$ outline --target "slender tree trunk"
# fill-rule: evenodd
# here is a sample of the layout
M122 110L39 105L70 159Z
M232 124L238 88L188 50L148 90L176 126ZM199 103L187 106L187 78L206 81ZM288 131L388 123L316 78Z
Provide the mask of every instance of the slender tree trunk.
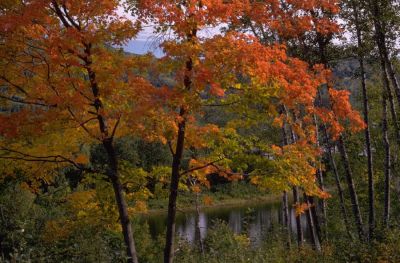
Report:
M358 49L358 59L360 68L361 78L361 85L363 97L363 113L364 121L366 125L365 131L365 146L367 154L368 185L369 212L369 230L368 239L372 240L374 235L375 223L374 187L373 166L373 160L371 148L371 139L369 121L369 104L367 90L366 81L366 77L364 63L364 57L362 51L363 47L362 34L360 27L358 9L354 3L354 14L356 30Z
M381 67L383 84L386 91L382 91L386 94L387 99L389 102L391 116L395 130L396 141L399 146L400 146L400 128L398 120L398 116L397 114L395 105L394 100L391 89L387 70L387 67L382 56L380 56L381 60Z
M287 247L290 248L291 246L291 234L290 223L289 210L288 195L286 191L285 192L284 190L282 199L283 209L283 224L287 233ZM282 146L288 145L288 139L286 129L286 125L285 122L282 128ZM285 111L284 107L281 107L284 109L281 111Z
M166 238L166 242L164 250L164 263L172 263L174 256L174 249L175 229L176 207L176 203L178 192L178 188L180 176L180 168L184 149L185 131L186 122L183 118L180 122L178 126L178 132L177 143L175 152L173 156L172 171L170 189L169 201L168 206L167 227ZM180 112L180 117L184 118L186 111L182 106Z
M137 255L133 235L132 229L128 212L128 207L124 196L123 189L119 176L118 167L118 163L113 142L113 134L109 134L107 122L101 111L103 108L103 104L100 98L100 91L97 82L96 73L92 70L91 44L83 43L84 45L85 58L83 59L88 75L92 92L94 98L93 105L96 111L99 128L101 134L104 139L102 141L104 147L107 153L109 167L107 175L112 183L116 201L118 206L119 216L127 252L127 263L138 263Z
M103 144L107 152L109 161L110 168L108 172L108 176L111 180L114 191L115 197L117 203L119 214L120 223L122 227L124 239L125 243L127 247L127 254L128 258L127 262L132 263L137 263L138 261L133 237L133 233L129 216L128 211L128 207L125 199L122 185L119 178L117 160L114 147L111 140L104 140Z
M358 198L353 179L352 171L349 162L347 152L346 150L344 141L342 136L339 136L338 144L339 150L342 160L344 164L345 173L346 177L351 200L353 213L355 220L358 233L360 241L364 241L365 240L365 236L363 228L363 223L359 205Z
M393 86L395 90L396 96L399 97L400 97L400 89L399 84L397 79L396 74L394 70L393 65L387 54L385 58L387 66L390 79ZM400 102L399 101L399 106L400 106ZM399 100L399 98L397 99Z
M175 229L176 207L176 203L178 192L178 188L180 176L180 172L181 164L184 148L185 137L186 119L186 115L188 112L187 106L181 106L179 112L180 120L178 124L178 130L176 146L175 152L173 154L172 170L171 179L169 201L168 208L167 229L166 238L166 242L164 250L164 263L172 263L174 258L174 247ZM193 62L191 57L186 62L186 73L184 77L184 83L185 90L189 92L191 88L192 84L191 73L193 69ZM190 33L188 33L187 40L190 44L196 36L197 30L195 27Z
M286 233L287 233L287 247L290 248L291 246L291 236L290 223L289 210L288 195L286 191L285 192L284 190L282 199L283 209L283 221Z
M322 240L323 239L327 239L327 219L326 210L327 206L326 201L325 199L318 199L318 206L313 206L312 211L312 213L314 217L314 221L319 239L321 242ZM319 163L318 166L316 173L316 177L318 181L319 186L322 191L325 191L324 182L321 166ZM316 146L319 150L320 145L319 141L320 139L319 132L319 127L317 119L315 115L315 113L313 117L314 119L314 123L316 131ZM320 214L319 216L318 207L320 210ZM321 225L323 229L322 231L321 229ZM314 199L310 197L312 200Z
M330 146L328 146L328 157L330 161L334 175L335 179L336 186L337 186L340 204L341 211L345 225L346 231L350 239L353 239L353 237L350 230L350 225L348 217L348 215L345 203L344 192L342 187L340 177L337 168L336 162L332 154L332 150ZM326 134L326 129L325 132Z
M365 135L365 145L367 156L368 183L368 189L369 211L369 240L373 239L375 227L375 208L374 185L373 164L373 160L371 146L371 140L369 118L369 107L366 83L364 64L364 60L362 56L359 56L359 60L361 75L361 82L363 97L363 110L364 120L366 127L364 131Z
M318 200L318 203L316 203L314 197L308 196L307 195L307 200L310 206L311 206L309 210L313 220L313 224L315 228L315 233L317 237L319 242L321 242L322 231L321 228L320 219L323 217L319 215L318 206L321 206L321 200Z
M321 251L321 247L317 232L316 231L314 222L314 218L312 214L312 211L310 206L312 205L309 200L309 198L304 192L304 200L307 204L309 207L305 213L306 213L306 218L310 233L311 241L313 245L314 249L320 252Z
M343 163L349 190L350 194L351 204L352 202L352 208L359 237L360 240L363 241L365 240L365 236L363 228L363 223L359 205L358 200L357 194L354 183L353 178L352 172L348 158L344 140L341 134L338 141L339 152ZM325 52L325 47L330 42L324 41L323 36L320 35L318 38L320 61L324 64L326 68L329 68L328 61ZM318 95L321 101L321 95L319 90ZM328 82L328 90L332 88Z
M375 37L378 47L381 59L383 59L386 66L387 73L392 83L397 99L398 104L400 107L400 89L398 81L392 64L390 60L389 53L387 46L385 27L385 18L381 16L381 11L379 5L379 1L373 0L372 3L372 15L374 24L375 32Z
M300 213L298 216L297 213L295 218L296 220L296 226L297 238L298 246L301 247L303 246L304 237L303 234L303 230L301 224L301 217ZM294 187L293 188L293 192L294 204L296 205L300 205L300 200L298 187L296 186Z
M382 103L383 109L382 129L383 135L383 140L385 152L384 173L385 177L384 200L384 213L383 222L385 227L387 227L389 223L390 211L390 191L391 171L391 167L392 163L390 154L391 154L389 138L388 137L388 131L387 108L387 102L389 101L391 116L394 125L397 145L400 145L400 129L398 121L397 113L394 105L394 101L390 85L388 69L388 65L385 59L385 50L382 48L380 48L380 52L381 69L383 89L382 93L383 95Z
M385 90L382 101L382 122L383 142L385 154L384 169L385 180L384 195L384 213L383 222L385 227L388 227L389 223L390 211L390 192L391 170L391 156L390 145L388 133L387 109L387 96Z
M295 215L296 225L297 238L298 246L302 248L304 239L303 231L301 223L301 215L296 215L298 214ZM300 205L300 201L299 190L297 186L292 187L294 204L296 206ZM293 143L296 141L296 137L294 133L292 128L290 128L290 136ZM284 106L283 109L284 113L288 116L288 113ZM286 139L287 140L286 143L288 143L288 140Z

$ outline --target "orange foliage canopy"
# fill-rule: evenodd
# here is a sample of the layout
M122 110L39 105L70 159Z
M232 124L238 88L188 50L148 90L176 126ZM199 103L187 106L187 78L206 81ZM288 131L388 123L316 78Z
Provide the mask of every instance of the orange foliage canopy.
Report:
M140 121L140 117L153 111L152 98L158 91L145 79L134 74L133 70L137 64L137 59L111 46L121 45L136 35L140 29L140 24L126 18L118 13L120 1L108 0L85 1L71 0L66 1L44 0L32 0L23 2L13 1L0 14L0 57L0 81L1 93L0 102L4 111L0 116L1 150L10 161L46 162L61 165L65 164L80 167L88 162L88 158L82 155L83 145L102 141L127 134L133 134Z
M129 56L110 47L123 44L140 31L140 23L131 21L117 12L120 1L106 0L87 1L69 0L60 2L48 0L33 0L22 3L13 3L0 15L0 36L3 43L0 47L0 86L4 87L0 103L7 109L7 114L0 114L0 135L8 139L1 142L1 150L8 153L11 159L34 161L40 159L79 166L88 160L79 153L83 144L139 132L145 139L158 140L175 146L178 127L183 121L187 122L186 131L187 148L206 148L222 137L219 127L201 124L195 119L201 114L204 97L222 98L233 90L239 94L251 94L258 99L274 103L268 110L268 114L274 114L280 124L286 122L292 124L300 142L313 145L316 141L312 115L317 114L323 121L331 123L335 134L345 129L339 120L348 120L357 127L363 126L348 103L348 96L344 92L330 91L333 109L322 109L314 107L317 96L318 87L327 82L327 72L319 67L312 68L304 61L288 56L285 45L277 42L267 46L250 34L234 33L198 34L203 28L220 26L226 23L238 23L243 16L250 16L252 20L279 34L284 39L315 30L322 34L339 31L336 24L317 15L322 10L335 14L338 10L337 1L280 1L276 0L260 1L213 0L163 1L145 0L137 1L137 17L143 22L152 22L160 32L172 31L173 37L161 44L167 56L156 62ZM171 85L155 89L148 81L134 73L134 67L140 72L152 68L155 74L174 76ZM302 120L292 120L276 113L282 104ZM182 117L178 109L186 109Z
M179 122L186 121L186 148L199 148L210 147L210 139L205 140L208 127L201 127L196 118L201 112L204 98L216 97L225 98L229 93L250 94L254 101L246 101L247 104L270 103L267 114L275 114L277 123L282 126L285 122L291 124L299 140L298 145L304 149L308 147L311 155L318 156L321 151L315 150L316 136L314 115L320 116L322 121L330 125L334 137L345 129L342 120L349 120L356 130L363 127L356 112L351 109L348 98L337 96L339 102L347 107L319 108L315 106L318 96L318 89L330 80L330 72L319 66L312 67L304 61L288 56L285 45L282 41L266 45L252 34L232 32L207 34L202 32L209 27L217 28L225 23L233 24L242 22L241 18L249 17L253 23L260 24L269 31L277 33L283 40L293 38L316 32L320 34L329 34L339 32L339 27L334 21L318 14L325 12L335 15L338 11L338 1L224 1L213 0L205 1L191 0L182 2L174 1L162 1L142 0L138 2L139 11L137 15L145 22L155 24L158 31L168 33L173 36L161 43L165 53L157 69L159 74L170 74L174 72L174 82L164 90L169 98L166 102L167 113L163 117L165 126L154 121L150 123L155 129L155 137L173 144L177 138ZM295 184L305 186L305 181L315 184L315 171L309 165L311 159L316 166L316 159L292 157L292 161L302 162L308 167L306 180L297 180ZM289 118L285 115L276 114L280 105L285 105L288 111L294 114L296 118ZM324 195L311 187L307 187L312 194ZM218 128L214 126L214 139L219 135ZM185 109L185 115L180 117L179 108ZM191 84L189 90L184 84L189 79ZM298 178L300 169L292 174ZM143 128L148 131L149 125ZM188 71L188 61L191 67ZM325 116L335 116L330 119Z

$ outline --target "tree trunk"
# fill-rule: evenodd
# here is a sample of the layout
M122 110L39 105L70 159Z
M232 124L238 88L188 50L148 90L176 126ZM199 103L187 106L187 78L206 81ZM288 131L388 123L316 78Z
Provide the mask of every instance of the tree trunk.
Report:
M372 15L374 24L375 32L375 37L378 47L381 59L383 59L386 67L388 76L392 83L397 99L398 104L400 107L400 89L396 75L394 71L393 66L390 60L389 53L387 46L385 27L385 18L382 16L378 1L374 0L372 2Z
M316 250L319 252L321 251L321 247L317 232L316 231L314 222L314 218L312 214L312 205L309 201L309 197L304 193L304 200L307 204L309 207L305 213L306 213L306 218L310 233L311 241L315 250Z
M176 203L178 192L178 188L180 176L180 172L181 164L184 148L185 137L186 117L188 110L186 106L181 105L179 113L180 119L178 126L178 130L176 146L175 152L173 154L172 170L168 210L166 242L164 250L164 263L172 263L174 258L174 249L175 227L176 207ZM191 88L192 82L190 75L193 69L193 62L190 57L186 62L186 73L184 77L184 83L185 90L189 92ZM197 33L197 29L195 27L187 36L187 41L192 42L195 37Z
M387 109L387 96L384 91L382 102L382 121L383 143L385 152L384 173L385 177L384 198L384 213L383 222L385 227L388 227L389 223L390 209L390 191L391 169L391 163L390 148L390 144L388 136L388 132Z
M400 146L400 127L398 121L398 117L391 88L390 85L387 69L387 67L381 55L381 67L383 82L384 87L387 91L382 91L387 95L385 95L388 101L389 101L391 116L395 130L396 141L399 146Z
M137 255L134 241L133 237L133 233L128 212L128 207L124 196L123 189L122 185L119 178L117 160L115 150L111 139L107 139L102 142L107 152L109 161L109 166L108 176L111 180L118 208L120 222L122 229L127 251L128 263L138 263Z
M323 218L319 214L318 208L316 203L314 199L314 197L308 196L307 197L307 201L310 206L311 206L309 210L313 220L313 224L315 228L315 232L316 236L318 238L319 244L321 241L322 231L321 229L320 218ZM323 200L318 200L318 205L321 206L321 202L319 202Z
M355 187L353 180L353 177L345 146L344 140L343 139L343 135L340 135L338 141L339 151L343 163L349 190L353 213L354 214L356 226L358 231L359 239L364 242L365 236L364 234L362 218L358 201L358 199ZM325 47L330 42L324 41L322 34L320 35L317 40L319 47L319 51L320 59L321 63L325 65L326 68L329 68L328 61L325 52ZM319 90L318 95L321 101L321 95ZM328 90L333 87L330 87L330 83L328 83Z
M301 247L303 246L304 237L303 235L303 231L301 223L301 215L297 215L296 213L295 218L296 222L296 226L297 238L298 246ZM295 206L300 205L300 200L299 191L297 186L293 186L292 191L293 191L293 195L294 203ZM293 129L290 128L290 136L293 143L296 142L296 136L294 133ZM284 106L283 109L286 115L288 115L289 114L285 108ZM287 137L286 139L286 143L288 143Z
M346 177L352 205L352 208L355 220L358 233L360 241L364 241L365 239L365 234L364 234L362 218L359 205L358 198L355 187L352 173L348 158L347 152L346 150L344 141L342 135L339 136L338 144L339 150L342 160L344 164L344 168Z
M95 71L92 69L91 44L83 43L84 47L84 51L86 55L83 59L89 79L91 89L94 97L93 106L95 108L100 132L103 138L102 142L107 154L109 167L107 175L112 183L116 201L118 206L119 216L127 252L127 263L138 263L137 255L134 241L133 234L128 212L128 207L124 196L123 189L119 176L118 167L118 162L113 143L113 134L110 135L108 129L107 122L101 111L103 108L103 104L101 99Z
M312 208L312 213L314 217L314 221L319 239L321 242L322 240L323 239L327 239L327 219L326 210L327 206L326 201L325 199L318 199L318 207L314 206ZM325 190L324 185L324 181L321 166L319 163L318 166L316 173L316 177L320 188L323 192ZM320 145L319 141L320 139L319 132L319 127L317 119L315 115L315 113L313 117L314 119L314 123L316 131L316 146L319 150ZM321 229L321 225L323 229L322 231ZM320 208L320 214L318 210L319 210ZM314 199L310 197L312 200Z
M296 226L297 238L298 246L301 247L303 246L304 237L303 236L303 230L301 224L301 217L300 213L298 216L296 213ZM293 192L294 204L296 205L300 205L300 199L299 195L298 188L296 185L294 188L293 186Z
M350 239L353 239L353 237L350 230L350 225L348 217L348 215L345 203L344 192L342 187L340 177L337 168L336 162L332 154L332 150L330 146L328 146L328 157L330 161L334 175L335 179L335 181L338 191L339 199L340 203L341 211L345 225L346 231ZM328 139L326 134L326 138ZM325 132L326 133L326 129Z
M364 121L366 125L365 131L365 146L367 154L368 185L369 212L369 230L368 239L372 240L374 235L375 223L374 185L373 170L373 160L371 148L371 139L369 123L369 104L367 90L366 81L366 77L364 63L364 57L362 51L363 47L362 34L360 27L358 9L356 5L354 5L354 15L356 31L357 38L358 52L358 59L360 68L361 78L361 85L363 97L363 113Z
M386 54L385 58L388 70L389 76L390 79L393 86L395 90L396 95L398 98L398 100L400 100L399 98L400 96L400 89L398 81L396 77L396 74L394 70L393 65L388 55ZM400 102L399 101L399 106L400 106Z
M368 183L368 187L369 213L369 234L368 236L369 240L373 240L375 225L375 214L374 185L373 164L373 160L371 146L371 139L369 123L369 107L366 83L364 64L364 60L362 56L359 56L359 61L361 73L361 82L363 97L363 110L364 120L366 127L364 131L365 139L365 145L367 156Z
M180 176L180 169L183 153L184 148L185 132L186 120L182 119L178 126L178 134L177 141L176 150L173 156L172 170L171 179L169 200L168 209L167 225L166 242L164 250L164 263L172 263L174 256L174 250L175 228L176 207L176 203L178 192L178 188ZM180 116L184 118L186 110L181 106L180 112Z
M287 237L287 247L290 248L291 248L291 234L290 223L289 210L288 195L286 191L285 192L284 190L282 199L283 209L283 223Z
M291 246L291 235L289 211L288 196L287 192L285 191L284 190L282 199L283 209L283 224L287 233L287 247L290 248ZM286 123L284 123L282 129L282 146L288 145L288 136L286 130ZM285 108L286 107L282 106L282 111L281 113L285 112Z

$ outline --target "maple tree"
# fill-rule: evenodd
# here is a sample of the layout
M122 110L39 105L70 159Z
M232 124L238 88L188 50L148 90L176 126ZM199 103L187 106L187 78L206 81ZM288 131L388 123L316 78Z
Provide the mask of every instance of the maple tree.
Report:
M121 173L114 145L114 138L129 134L134 134L139 118L146 112L151 112L149 101L154 87L143 78L135 75L132 70L137 62L135 58L127 56L113 46L121 45L136 35L140 29L140 24L129 20L117 12L121 1L79 1L33 0L21 2L9 1L9 5L2 9L0 18L1 54L0 70L1 102L5 111L0 115L1 157L4 161L2 165L10 167L9 162L22 162L26 171L32 171L32 182L37 176L51 181L51 169L72 166L87 173L105 173L108 181L112 186L118 208L119 218L127 249L128 262L137 262L137 258L127 204L121 181ZM105 148L108 159L104 170L97 170L89 166L89 158L82 149L85 145L100 144Z
M126 194L123 188L132 188L135 183L144 189L146 173L120 160L114 144L115 139L127 135L137 135L148 141L158 141L169 146L173 161L170 168L159 167L153 171L165 180L165 172L171 172L166 241L164 252L164 262L172 262L174 258L175 221L178 192L189 182L191 191L198 195L202 186L209 187L208 174L217 173L232 180L241 179L243 175L249 176L254 184L280 192L299 187L304 191L306 203L302 204L297 200L296 208L299 214L312 207L308 198L313 195L323 199L329 196L317 182L321 169L318 120L324 125L332 140L340 139L345 130L358 131L365 127L362 119L349 103L349 92L332 88L332 73L323 65L313 65L295 57L290 41L303 42L318 36L330 37L339 30L335 21L321 14L325 12L332 16L338 12L338 1L228 1L216 0L162 1L144 0L128 2L135 17L129 19L118 13L122 1L105 0L81 1L32 0L19 3L10 1L0 14L0 87L0 102L5 111L0 115L1 157L4 170L10 170L10 163L18 162L23 169L31 172L31 182L26 187L36 188L40 180L51 181L55 170L71 166L87 174L106 174L107 185L96 183L96 189L72 194L67 201L70 214L81 223L98 224L97 217L119 217L130 263L138 261L129 217L131 213L126 200L135 200L137 210L145 210L143 202L149 193ZM154 23L157 33L173 35L160 43L166 55L160 59L130 56L116 48L139 33L141 23ZM227 110L236 115L224 125L203 122L204 108L212 104L226 105ZM46 236L50 241L56 231L63 237L80 225L63 221L49 221ZM290 134L283 145L254 132L261 125ZM109 159L100 165L93 165L85 147L101 144ZM145 78L149 71L155 76L169 76L173 80L156 88ZM102 198L110 198L109 182L111 183L119 212L100 205ZM203 32L209 27L217 28L227 24L232 24L231 30L216 32L210 35ZM326 84L329 104L321 103L321 88ZM250 32L237 29L244 19L249 23ZM59 230L64 223L67 228Z
M290 17L299 14L298 10L312 10L316 7L293 2L296 11L279 13L283 15L277 19L271 19L276 14L275 9L280 7L276 0L271 3L244 1L136 1L140 16L144 22L152 22L159 32L170 33L173 37L160 43L166 55L161 59L162 67L175 72L175 82L165 91L171 99L167 103L168 112L163 123L168 123L171 128L160 127L157 137L170 145L173 157L168 216L166 244L164 254L164 262L172 262L176 206L179 182L184 171L182 163L185 149L214 147L200 142L205 128L218 134L218 128L212 126L200 127L196 117L202 110L202 101L206 98L214 98L229 102L241 97L249 100L242 100L241 106L234 105L243 115L254 106L272 103L262 114L270 117L275 115L276 123L283 123L284 116L277 114L279 105L284 104L294 116L284 120L292 125L297 138L293 145L287 147L280 169L284 170L288 177L281 177L282 172L277 172L276 179L281 183L273 185L278 189L287 189L287 185L301 185L308 194L326 196L323 191L315 187L315 169L313 165L317 165L318 147L314 146L317 140L313 115L318 115L325 123L329 124L333 138L345 130L343 125L348 121L356 131L363 127L362 122L357 113L348 105L348 94L343 91L331 91L331 96L338 105L333 108L320 108L315 106L319 86L329 81L330 73L322 67L311 68L308 64L298 59L289 57L285 45L276 40L266 46L251 34L230 32L203 36L200 31L210 26L217 27L226 22L238 23L237 18L244 14L251 14L277 32L282 31ZM337 26L323 18L313 21L311 14L308 18L294 17L293 25L302 26L301 33L315 29L319 32L337 31ZM322 3L321 7L337 11L336 3ZM227 165L231 156L220 150L220 155L211 157L222 157ZM310 154L296 154L295 147L303 149L310 147ZM294 163L300 164L292 173L287 172L289 167L294 168ZM279 151L275 151L276 163L279 163ZM253 181L259 183L262 176L255 176ZM272 186L271 181L266 180L265 185ZM286 166L288 157L292 165ZM206 164L198 167L206 169ZM299 24L299 20L307 21ZM208 162L214 161L210 157ZM219 131L224 134L224 130Z

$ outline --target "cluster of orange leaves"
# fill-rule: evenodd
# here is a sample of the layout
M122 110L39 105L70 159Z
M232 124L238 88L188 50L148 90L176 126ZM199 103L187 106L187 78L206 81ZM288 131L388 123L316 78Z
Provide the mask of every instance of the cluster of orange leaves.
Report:
M285 38L298 36L313 31L323 34L339 31L336 22L318 15L322 11L334 14L338 12L338 3L334 0L307 1L291 0L281 1L277 0L257 1L188 0L184 2L144 0L138 1L138 18L143 22L154 22L162 27L168 25L172 30L175 37L162 45L167 56L156 62L151 60L145 61L119 53L105 45L120 45L136 35L140 28L139 23L133 22L117 12L120 1L105 0L89 1L68 0L63 2L71 17L83 23L80 31L73 26L65 28L55 14L51 0L33 0L24 5L16 4L15 9L0 17L0 37L4 37L6 45L0 48L0 52L8 63L0 65L0 74L10 81L0 80L0 84L13 88L21 86L26 88L26 94L16 89L16 93L26 101L42 103L47 106L27 106L17 112L0 115L0 135L10 138L36 136L45 136L49 133L75 129L79 131L76 136L82 136L85 129L87 142L102 138L92 112L94 99L86 73L84 50L91 46L92 57L90 62L97 75L97 82L104 107L99 114L107 119L110 132L119 124L116 136L138 134L149 140L158 140L174 147L179 124L185 119L187 147L207 148L211 140L222 135L216 125L200 125L196 119L201 113L202 94L224 98L226 91L241 82L239 75L249 80L248 89L262 96L266 92L274 92L278 86L277 104L284 104L297 115L303 113L301 125L292 121L294 132L302 139L293 145L285 146L281 154L275 153L287 167L289 184L301 185L312 194L325 195L309 185L315 183L315 168L309 163L315 163L320 153L313 148L316 140L312 115L316 114L324 122L330 124L333 138L345 130L343 122L349 121L353 130L364 128L361 118L350 106L348 92L330 89L331 108L314 108L319 86L329 82L329 72L320 67L312 67L303 61L287 56L285 44L264 45L252 35L236 33L218 34L211 37L195 36L195 31L225 23L237 23L236 18L247 16L277 32ZM142 76L133 73L133 69L142 70L144 66L157 70L156 74L174 75L174 84L157 89ZM194 69L190 72L191 90L185 90L183 83L188 74L187 62L190 57ZM212 167L197 173L199 180L207 185L205 174L212 171ZM181 117L177 108L186 108L188 115ZM88 160L81 156L75 160L83 164ZM284 117L280 114L278 122L282 126ZM61 146L56 153L67 154ZM28 45L37 44L40 52ZM15 61L15 54L20 55L21 61ZM23 75L26 71L31 72L30 76Z

